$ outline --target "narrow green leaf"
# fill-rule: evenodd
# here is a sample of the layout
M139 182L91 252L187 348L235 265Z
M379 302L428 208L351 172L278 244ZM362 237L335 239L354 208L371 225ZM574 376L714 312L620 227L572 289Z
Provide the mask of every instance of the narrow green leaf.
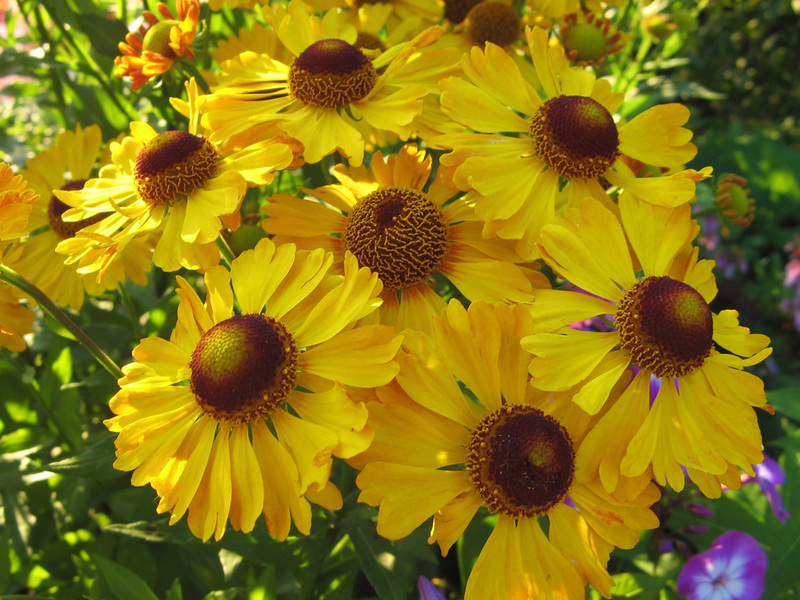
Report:
M118 600L158 600L158 598L145 581L129 569L118 564L100 555L92 555L92 559L102 575L109 589Z
M47 471L75 477L81 477L93 480L108 480L120 477L123 473L114 469L112 465L115 459L114 436L110 435L105 439L96 443L87 450L79 455L44 465L39 470Z
M354 524L343 521L345 528L352 539L361 568L381 600L406 600L408 596L408 590L404 589L404 583L399 577L380 562L382 555L386 555L391 546L388 541L378 537L371 521Z

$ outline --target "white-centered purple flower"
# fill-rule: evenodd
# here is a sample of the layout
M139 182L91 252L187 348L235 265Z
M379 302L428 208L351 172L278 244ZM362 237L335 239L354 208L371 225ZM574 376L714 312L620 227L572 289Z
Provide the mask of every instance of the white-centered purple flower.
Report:
M766 554L755 539L747 533L736 531L731 531L723 534L715 540L707 551L696 555L689 559L682 569L677 581L677 590L680 595L687 596L689 600L758 600L764 591L767 562Z

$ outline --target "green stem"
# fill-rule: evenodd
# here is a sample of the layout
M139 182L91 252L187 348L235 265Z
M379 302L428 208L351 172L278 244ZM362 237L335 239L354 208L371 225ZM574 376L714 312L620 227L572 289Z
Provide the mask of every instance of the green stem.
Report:
M0 279L16 287L33 298L46 315L62 324L74 337L78 341L91 353L101 366L105 368L115 379L120 379L124 375L119 366L101 349L48 297L36 286L5 265L0 264Z
M125 307L128 313L134 335L137 340L141 340L144 336L139 321L138 314L133 299L124 283L120 283L118 286L118 292L122 303Z
M216 246L220 251L222 258L229 267L234 259L235 255L233 251L223 236L219 235L216 240Z

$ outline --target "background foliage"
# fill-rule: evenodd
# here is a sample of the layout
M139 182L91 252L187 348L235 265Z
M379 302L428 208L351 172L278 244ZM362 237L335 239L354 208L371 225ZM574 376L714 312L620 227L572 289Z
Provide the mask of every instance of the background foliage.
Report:
M64 599L82 598L130 600L198 598L403 599L415 597L414 583L419 574L440 579L453 598L460 597L468 572L491 528L492 517L484 513L446 559L427 544L425 526L401 542L388 542L375 534L373 509L357 504L352 471L339 464L333 476L345 496L345 508L334 514L318 508L311 536L272 542L262 522L251 535L229 531L221 542L201 543L190 534L184 520L169 528L166 516L155 515L156 497L152 489L131 487L129 475L113 470L113 438L102 425L117 384L65 330L39 322L26 352L0 354L0 540L0 593ZM663 527L646 535L635 549L614 554L609 571L618 574L615 598L677 598L674 582L685 559L679 551L664 551L661 541L700 552L722 532L736 528L754 535L770 558L765 599L800 598L800 375L800 342L791 306L799 291L785 285L785 271L800 224L800 95L795 68L800 63L799 8L788 0L711 0L707 2L662 2L665 13L699 12L696 31L682 29L659 41L635 28L633 42L610 72L618 78L633 76L636 112L647 105L674 98L691 105L699 154L692 167L713 165L718 176L732 171L747 178L758 208L753 226L721 235L711 221L704 222L707 254L718 261L719 307L739 309L743 323L772 337L776 353L759 370L778 414L761 420L767 452L778 460L788 476L782 490L785 507L797 517L780 524L756 484L725 493L719 501L708 501L690 492L667 494L660 504ZM170 72L161 82L132 93L128 83L111 76L117 46L142 8L155 9L154 3L104 0L5 0L0 61L0 153L16 170L66 128L97 123L108 140L127 130L130 120L146 120L161 131L178 126L167 99L180 91L182 74ZM134 286L87 303L73 318L119 365L130 361L130 350L146 335L168 336L175 321L174 277L155 271L146 287ZM227 9L210 16L204 6L204 24L196 41L198 68L209 67L208 47L246 23L244 13ZM708 504L714 516L700 518L686 508L689 500ZM713 201L713 182L699 190L698 214ZM654 60L634 53L641 43L652 44ZM287 175L280 184L292 189L298 180Z

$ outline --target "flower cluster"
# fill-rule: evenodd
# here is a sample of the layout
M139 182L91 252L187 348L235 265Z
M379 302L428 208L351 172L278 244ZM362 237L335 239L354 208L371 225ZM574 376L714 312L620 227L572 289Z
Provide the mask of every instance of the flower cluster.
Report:
M680 492L689 481L710 499L740 484L764 458L756 409L771 413L760 378L745 370L770 356L770 339L741 326L737 311L709 307L717 292L713 260L700 260L690 202L712 167L687 168L697 152L682 103L659 104L633 114L623 90L595 69L630 40L603 16L608 3L570 3L567 12L530 0L523 9L504 0L425 2L215 2L209 8L248 11L259 23L217 43L211 68L185 81L185 93L169 100L182 127L165 130L141 120L111 142L96 168L102 137L94 126L62 132L55 144L29 161L23 173L36 196L4 165L0 177L3 241L21 237L29 212L31 234L15 242L4 260L58 303L73 308L127 280L146 284L151 267L177 275L177 321L168 339L147 336L133 351L104 424L116 435L116 469L132 472L132 485L153 487L171 525L184 517L195 537L220 540L228 527L250 533L262 516L274 539L311 532L312 504L337 511L344 501L331 472L336 458L357 470L358 501L377 508L377 533L396 541L431 521L429 540L447 554L482 508L497 518L466 585L465 599L584 598L587 583L609 598L614 582L606 567L615 548L631 548L660 521L651 508L666 487ZM202 12L198 0L177 0L177 17L163 4L122 47L115 74L131 78L134 90L195 57L194 40ZM28 319L16 297L2 298L2 345L20 351Z

